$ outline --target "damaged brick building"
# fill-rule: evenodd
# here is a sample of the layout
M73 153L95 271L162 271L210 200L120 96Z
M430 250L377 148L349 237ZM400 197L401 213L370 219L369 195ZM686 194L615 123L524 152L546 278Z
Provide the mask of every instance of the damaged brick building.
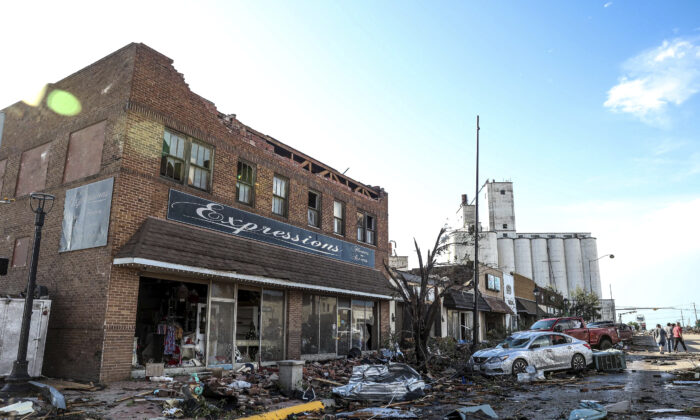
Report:
M246 362L270 363L281 359L324 358L345 354L354 347L364 350L377 348L390 329L390 296L381 264L388 256L388 195L383 189L356 182L315 159L241 123L234 115L221 114L213 103L192 92L169 58L142 44L130 44L59 82L47 86L43 102L34 106L20 102L1 111L4 121L0 135L0 195L17 199L14 203L0 206L0 255L11 259L9 272L0 285L0 294L16 294L25 288L33 223L28 194L37 190L55 195L54 209L47 215L39 262L38 283L48 288L53 302L44 360L44 375L106 381L128 378L149 362L163 363L166 367L192 369Z

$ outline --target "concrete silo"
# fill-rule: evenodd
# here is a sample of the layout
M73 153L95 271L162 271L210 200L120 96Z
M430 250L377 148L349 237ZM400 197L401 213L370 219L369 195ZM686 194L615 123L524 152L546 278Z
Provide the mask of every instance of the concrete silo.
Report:
M569 296L564 244L563 238L551 238L547 240L552 282L555 289L565 297Z
M570 296L578 289L585 290L583 275L583 270L581 246L580 240L577 238L566 238L564 241L564 245L566 264L566 268L569 291Z
M505 272L503 273L509 274L515 270L515 265L514 242L512 238L497 238L498 259L498 263L499 267Z
M597 242L595 238L583 238L581 241L582 259L584 278L584 283L586 287L586 291L595 293L600 299L602 294L600 279L597 250Z
M479 247L480 256L479 254L479 261L484 264L494 267L498 267L497 232L487 231L489 232L484 232L480 238Z
M516 238L514 241L515 267L515 272L531 279L532 279L532 263L530 243L530 238Z
M551 285L550 281L549 264L549 257L547 249L547 240L543 238L532 238L530 243L531 245L532 263L534 280L539 287L547 287Z

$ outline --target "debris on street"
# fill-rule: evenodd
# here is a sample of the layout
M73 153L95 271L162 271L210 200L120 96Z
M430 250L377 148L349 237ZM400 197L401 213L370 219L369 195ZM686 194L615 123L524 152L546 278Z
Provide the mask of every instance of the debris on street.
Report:
M352 375L348 384L343 386L333 388L333 394L352 400L385 401L403 401L416 399L424 395L425 383L422 379L420 374L408 365L399 363L390 363L386 365L362 365L354 367Z
M593 420L602 419L607 416L607 412L605 408L597 402L589 401L580 401L580 408L573 410L568 418L570 420Z
M467 416L467 414L482 414L490 418L498 418L498 416L494 410L492 409L490 405L478 405L480 406L466 407L461 407L457 409L445 416L445 420L466 420L474 416Z

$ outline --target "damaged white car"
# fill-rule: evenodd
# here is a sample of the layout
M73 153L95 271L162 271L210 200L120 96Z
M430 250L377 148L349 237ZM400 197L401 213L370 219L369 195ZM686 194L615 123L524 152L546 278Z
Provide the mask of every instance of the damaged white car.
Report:
M488 375L515 375L526 372L527 366L532 366L541 371L566 370L583 371L593 362L593 356L590 344L562 333L529 331L515 333L508 337L494 348L480 350L473 354L469 362L474 371L478 371Z

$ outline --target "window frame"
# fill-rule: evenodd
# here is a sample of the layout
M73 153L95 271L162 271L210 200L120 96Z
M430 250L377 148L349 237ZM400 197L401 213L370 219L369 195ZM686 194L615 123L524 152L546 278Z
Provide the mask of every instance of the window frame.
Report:
M236 201L239 203L254 207L255 203L255 187L257 172L257 165L251 163L251 162L244 159L239 159L237 164L236 181ZM241 181L239 177L242 164L251 168L252 172L252 178L250 184ZM246 202L239 199L239 183L250 187L250 203Z
M183 157L171 154L165 154L161 145L161 166L159 171L161 178L202 191L211 192L213 183L215 147L212 145L178 131L165 127L163 133L163 143L165 140L165 134L168 133L183 139L184 143L183 148ZM165 156L182 161L183 168L180 180L169 176L164 171L162 160ZM191 162L192 145L197 143L197 146L205 148L209 150L209 168L207 168ZM191 168L195 168L208 172L208 178L206 188L202 188L189 182L189 176Z
M333 211L333 233L340 236L345 236L346 229L345 225L346 215L346 206L345 202L335 199L334 198ZM341 208L341 215L339 219L335 213L335 207L336 203L340 204ZM336 231L336 221L340 220L340 232Z
M274 215L286 218L288 218L289 211L290 181L287 177L275 173L273 176L272 193L272 207L271 211ZM275 179L283 180L286 184L285 192L286 196L280 196L275 193ZM275 198L284 200L283 214L275 213Z
M375 215L366 211L358 209L356 213L358 217L357 218L356 231L357 229L357 241L360 242L371 245L376 246L377 240L377 219ZM373 221L373 227L371 230L368 226L368 218L371 218ZM371 242L367 240L367 232L371 232L373 240ZM362 217L361 227L360 225L359 216L363 216Z
M309 189L307 193L307 225L311 227L317 228L321 228L322 222L322 202L321 193L313 189ZM311 194L315 194L316 198L316 207L314 208L311 207L308 202ZM310 223L309 216L310 212L315 212L316 216L316 224Z

